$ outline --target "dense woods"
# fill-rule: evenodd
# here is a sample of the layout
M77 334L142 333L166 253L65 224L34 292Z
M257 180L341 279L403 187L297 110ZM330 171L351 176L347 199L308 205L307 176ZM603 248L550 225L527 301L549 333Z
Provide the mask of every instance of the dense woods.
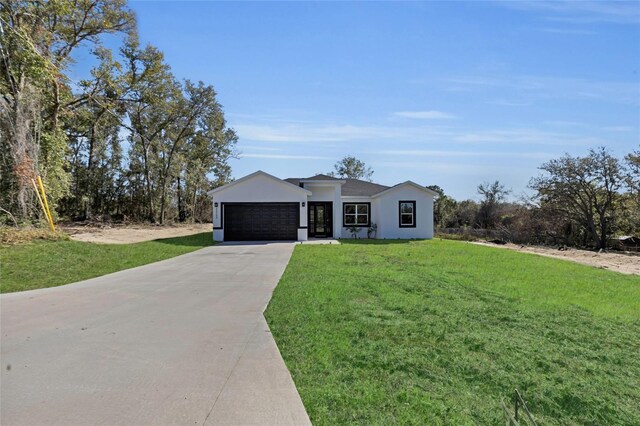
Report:
M161 51L151 45L141 46L136 35L135 17L123 0L73 0L27 1L2 0L0 14L0 204L2 215L17 222L36 220L42 215L31 180L37 175L42 176L51 205L59 217L84 220L115 218L156 222L171 220L209 220L210 212L206 191L230 178L229 158L233 156L237 136L227 125L214 88L201 82L181 81L174 76ZM75 82L69 77L74 53L80 49L91 50L96 63L87 79ZM111 50L101 44L102 37L109 34L116 35L123 42L119 49Z

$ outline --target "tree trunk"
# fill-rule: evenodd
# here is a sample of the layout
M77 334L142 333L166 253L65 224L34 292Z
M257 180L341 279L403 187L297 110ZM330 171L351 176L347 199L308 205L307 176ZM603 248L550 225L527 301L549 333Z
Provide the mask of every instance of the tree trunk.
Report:
M52 83L53 83L53 106L51 118L52 118L52 130L55 131L58 126L58 119L60 108L59 84L54 76Z
M144 153L143 155L144 167L144 175L146 191L146 197L148 212L147 212L149 220L155 223L155 217L153 209L153 204L151 186L150 178L149 174L147 152L146 153L147 147L143 145L143 149Z
M35 178L36 163L35 150L36 150L35 143L30 133L32 126L32 119L29 118L30 109L34 109L34 105L27 104L27 97L31 103L35 103L37 98L29 96L28 90L25 90L24 85L20 85L20 87L14 94L11 116L7 118L12 121L8 127L10 130L9 143L13 160L13 165L17 188L16 189L16 198L21 217L25 218L29 217L32 207L32 186L31 179Z
M181 184L180 174L178 174L177 179L177 199L178 215L178 219L180 222L184 222L186 218L186 214L183 207L182 203Z
M608 227L606 222L606 218L604 214L601 214L600 217L599 224L600 230L599 243L597 249L606 249L607 245L608 231Z
M589 217L587 220L587 229L595 245L596 250L600 249L601 248L600 243L600 238L596 229L593 217Z
M89 137L88 155L87 164L87 185L84 189L87 195L93 194L94 178L93 172L94 166L94 150L95 142L96 124L96 120L92 124ZM85 208L85 219L91 219L92 215L92 206L93 202L92 198L89 198L86 203Z
M197 198L198 182L196 182L196 184L194 186L193 201L192 214L192 218L195 222L196 221L197 209Z
M161 193L160 216L160 224L164 224L165 209L166 195L166 184L163 182L161 189Z

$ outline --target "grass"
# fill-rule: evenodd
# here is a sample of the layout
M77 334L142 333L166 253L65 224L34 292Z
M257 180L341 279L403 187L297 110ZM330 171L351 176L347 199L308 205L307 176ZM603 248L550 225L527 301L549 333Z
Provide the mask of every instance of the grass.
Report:
M520 389L539 424L621 425L640 424L640 278L564 261L460 242L431 240L406 242L355 241L336 246L298 245L266 311L267 320L314 425L361 424L472 425L502 423L501 399L510 400L514 388Z
M27 243L9 246L0 246L0 292L5 293L57 286L95 277L181 255L213 244L210 232L206 232L194 235L156 240L132 244L97 244L70 240L62 241L51 241L37 240Z

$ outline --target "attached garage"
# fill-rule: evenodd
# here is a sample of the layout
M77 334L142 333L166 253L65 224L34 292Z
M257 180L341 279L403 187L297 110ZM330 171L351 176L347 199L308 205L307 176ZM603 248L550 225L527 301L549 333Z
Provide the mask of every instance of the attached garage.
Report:
M237 241L304 240L308 239L307 218L307 201L312 192L301 187L279 179L264 172L259 171L208 192L213 204L213 237L215 241Z
M250 241L273 240L298 240L299 208L299 203L270 203L222 203L223 217L224 239L228 241Z

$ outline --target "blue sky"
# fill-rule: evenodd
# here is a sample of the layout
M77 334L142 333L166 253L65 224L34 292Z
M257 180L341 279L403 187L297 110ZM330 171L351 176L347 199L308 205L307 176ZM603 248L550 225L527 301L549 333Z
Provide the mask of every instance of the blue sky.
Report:
M640 146L640 9L639 2L370 2L274 3L162 2L140 1L129 3L137 14L141 41L159 47L177 76L215 85L229 123L238 132L240 157L230 161L236 178L260 169L280 177L307 176L331 170L334 163L345 155L355 155L374 169L374 181L391 185L409 179L424 185L438 184L456 198L476 198L476 187L479 182L498 179L519 195L542 162L566 153L582 155L590 148L604 144L620 157Z

